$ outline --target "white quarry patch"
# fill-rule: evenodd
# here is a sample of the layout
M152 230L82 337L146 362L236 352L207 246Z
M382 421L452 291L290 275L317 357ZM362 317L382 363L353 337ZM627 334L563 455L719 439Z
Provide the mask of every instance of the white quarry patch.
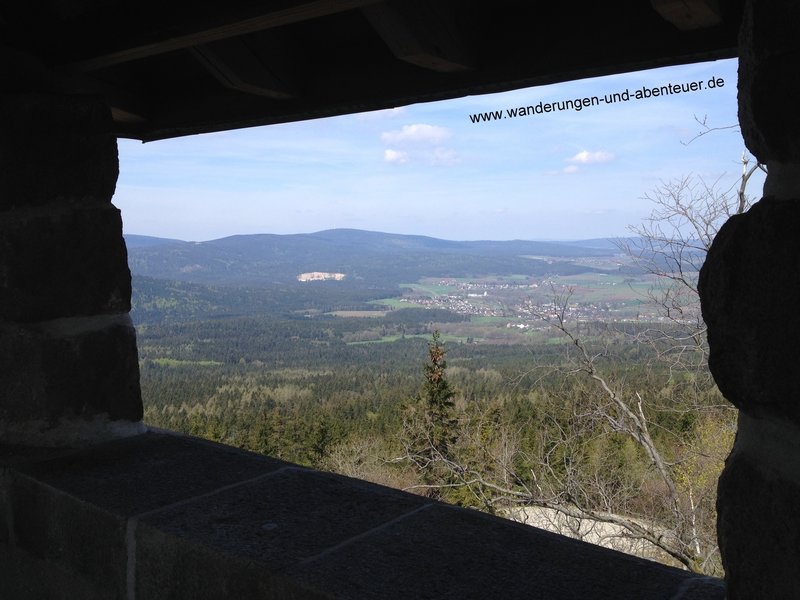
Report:
M297 280L302 282L315 281L335 280L338 281L344 280L346 276L344 273L332 272L309 272L305 273L302 273L297 276Z
M142 421L109 420L107 414L94 415L92 419L80 418L60 419L57 425L51 427L43 420L37 420L22 422L5 423L0 421L0 439L6 444L42 447L80 447L146 433L147 428Z
M192 265L187 265L180 268L181 273L190 273L202 270L204 270L203 266L199 264L190 264Z
M621 525L585 518L570 517L554 509L538 507L524 507L513 509L508 511L507 515L510 519L548 531L635 556L661 562L675 562L668 554L649 541L635 537ZM666 529L658 532L663 535L669 535Z

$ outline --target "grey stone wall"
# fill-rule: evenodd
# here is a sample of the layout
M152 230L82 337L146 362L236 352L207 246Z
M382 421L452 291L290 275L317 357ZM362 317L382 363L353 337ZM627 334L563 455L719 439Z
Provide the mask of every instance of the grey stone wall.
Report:
M79 445L141 431L142 412L135 333L129 317L131 286L120 213L111 203L118 174L118 154L109 109L93 97L28 94L0 94L0 443L28 445Z
M700 293L710 350L709 365L722 393L740 409L737 437L718 486L718 535L730 599L800 598L800 518L796 512L800 502L800 379L796 360L800 349L800 107L800 35L800 4L793 0L747 1L740 41L739 89L739 118L747 147L769 170L763 198L746 213L729 219L716 237L700 275Z

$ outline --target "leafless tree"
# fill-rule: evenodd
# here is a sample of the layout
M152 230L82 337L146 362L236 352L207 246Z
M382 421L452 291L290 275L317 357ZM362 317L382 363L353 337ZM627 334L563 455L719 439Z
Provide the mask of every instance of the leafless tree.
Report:
M404 452L393 462L410 464L430 475L405 489L471 505L569 535L679 565L696 572L720 574L713 515L708 515L714 485L698 485L698 478L681 452L666 453L654 436L646 402L648 391L631 388L626 380L605 375L601 364L609 358L605 347L594 351L571 331L566 315L571 295L565 293L540 315L566 338L569 354L557 369L568 384L563 391L551 388L547 400L539 406L541 423L524 423L502 420L496 402L457 403L457 442L445 453L438 450L423 420L406 419ZM619 445L629 439L629 452L635 456L623 466L618 464ZM533 435L539 439L523 444L524 437ZM578 377L586 378L586 386L575 382Z
M653 205L652 213L641 224L628 227L634 237L617 241L617 246L643 271L653 276L654 282L648 297L649 302L659 308L667 323L665 327L649 328L640 334L641 340L651 345L662 357L672 361L676 368L704 371L707 363L706 329L702 319L697 288L698 275L715 235L724 222L733 215L745 212L751 206L752 198L746 194L748 182L756 171L766 169L761 163L753 163L746 151L741 157L742 173L733 185L726 187L721 176L710 184L703 179L692 175L662 183L643 197Z
M573 501L572 511L561 511L570 516L594 519L621 526L629 537L645 540L691 570L705 573L710 558L717 552L713 532L701 532L698 526L698 508L697 503L687 511L676 478L675 468L677 463L669 460L651 433L651 417L645 411L645 391L633 388L624 379L616 381L604 373L598 362L608 358L607 348L602 346L596 351L591 351L586 343L578 337L569 326L566 315L571 296L570 291L554 299L555 312L542 312L539 316L565 337L573 351L565 369L570 376L581 375L588 379L601 394L588 394L583 401L581 413L576 415L577 419L603 423L606 430L630 438L643 453L651 473L655 476L656 487L659 491L660 507L651 507L639 514L624 513L620 509L626 504L618 498L609 503L609 510L622 514L606 515ZM593 490L602 489L602 482L593 482Z
M459 411L459 443L447 456L427 454L448 477L415 485L408 489L439 487L456 490L487 510L531 518L538 526L546 519L552 529L592 541L613 537L646 544L653 559L666 557L692 571L721 575L715 531L715 481L733 436L733 413L702 398L694 407L655 398L656 390L638 386L614 372L615 355L607 342L578 336L576 323L569 322L570 292L561 292L548 304L533 312L557 331L565 342L565 359L559 367L550 367L572 383L563 395L555 390L542 418L547 422L528 425L545 436L534 444L521 442L527 434L524 424L493 421L491 405ZM700 315L696 277L715 234L727 218L748 209L747 182L760 166L742 155L742 176L727 190L719 178L710 184L691 176L662 184L645 197L655 206L643 225L630 227L636 239L620 242L620 248L655 281L649 300L661 308L665 323L640 330L632 343L646 343L660 362L665 360L675 374L704 375L696 382L697 391L712 396L713 381L707 375L705 326ZM684 438L658 425L658 411L693 412L702 402L707 410L698 420L691 436ZM630 452L637 456L635 472L612 472L615 454L607 449L619 443L630 443Z

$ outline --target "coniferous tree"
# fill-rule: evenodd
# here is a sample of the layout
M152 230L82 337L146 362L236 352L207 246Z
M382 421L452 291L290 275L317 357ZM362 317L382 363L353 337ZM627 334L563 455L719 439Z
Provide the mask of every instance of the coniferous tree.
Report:
M453 416L454 403L452 399L455 394L446 377L446 353L440 337L440 333L437 329L433 334L428 350L429 360L424 369L425 374L424 397L426 404L426 419L428 427L428 440L431 453L437 453L440 458L448 458L451 446L456 440L455 432L457 421Z
M454 416L454 392L446 378L446 355L439 332L437 329L428 345L428 361L424 368L424 385L422 390L406 408L406 415L404 419L404 444L406 448L406 460L410 461L419 476L422 487L427 489L426 496L433 498L442 499L442 488L450 483L453 475L451 466L452 458L451 453L457 438L457 420Z

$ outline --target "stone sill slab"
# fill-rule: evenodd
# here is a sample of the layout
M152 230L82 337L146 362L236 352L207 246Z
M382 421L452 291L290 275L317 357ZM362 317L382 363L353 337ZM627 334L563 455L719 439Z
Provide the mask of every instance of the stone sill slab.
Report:
M200 439L162 431L155 431L82 450L51 452L0 448L0 598L165 600L170 599L401 599L417 598L468 599L723 599L725 590L720 580L705 578L474 511L453 507L392 489L341 476L319 472Z

